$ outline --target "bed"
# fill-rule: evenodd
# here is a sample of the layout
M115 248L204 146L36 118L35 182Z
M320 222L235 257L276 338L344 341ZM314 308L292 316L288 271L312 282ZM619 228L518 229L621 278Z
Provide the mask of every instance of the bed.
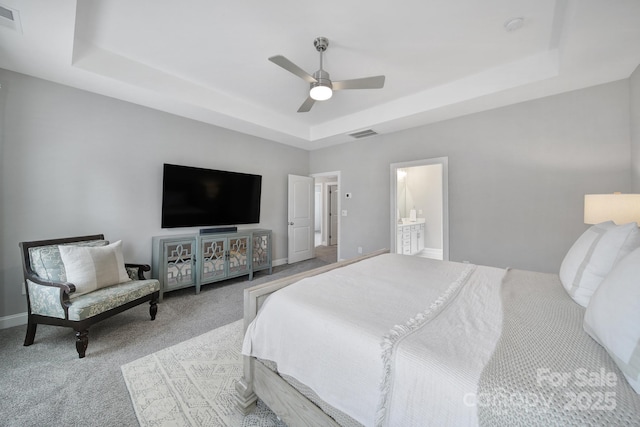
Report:
M428 259L379 251L364 257L323 267L303 274L250 288L245 291L244 377L237 383L238 407L248 412L258 397L289 425L358 426L496 425L640 425L640 396L632 386L634 375L612 351L606 337L597 340L585 332L585 307L577 303L558 275ZM568 266L576 270L578 283L587 276L584 262L574 267L569 256ZM627 262L633 269L640 261L640 249L635 259ZM593 257L594 242L582 252Z

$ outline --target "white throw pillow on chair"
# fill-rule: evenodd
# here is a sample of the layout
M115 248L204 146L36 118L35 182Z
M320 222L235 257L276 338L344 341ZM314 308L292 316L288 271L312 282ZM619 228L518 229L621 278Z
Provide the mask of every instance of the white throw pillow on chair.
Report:
M111 244L100 247L93 247L66 245L60 245L59 249L66 273L67 281L75 285L77 290L70 297L76 297L102 288L131 280L125 268L120 240Z

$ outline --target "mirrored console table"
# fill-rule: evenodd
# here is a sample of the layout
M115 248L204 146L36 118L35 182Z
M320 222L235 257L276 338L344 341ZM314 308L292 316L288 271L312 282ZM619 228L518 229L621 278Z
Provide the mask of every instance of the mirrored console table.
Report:
M243 275L249 275L249 280L253 279L254 272L268 269L272 274L272 237L271 230L261 229L251 229L233 232L215 233L199 235L175 235L157 236L152 238L152 276L161 282L160 301L162 301L164 292L190 287L195 287L196 294L200 292L201 286L207 284Z

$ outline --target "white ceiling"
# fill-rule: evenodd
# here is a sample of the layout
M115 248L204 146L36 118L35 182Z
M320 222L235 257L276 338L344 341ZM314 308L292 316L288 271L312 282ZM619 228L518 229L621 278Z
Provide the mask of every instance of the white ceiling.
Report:
M640 63L640 0L406 0L394 2L379 0L324 1L290 0L137 0L0 0L0 6L14 10L20 24L17 30L0 25L0 67L310 150L354 140L347 134L366 129L385 133L628 77ZM312 43L320 35L330 39L323 66L335 81L383 74L387 77L384 89L337 91L329 101L317 102L309 113L295 112L307 96L309 84L266 59L280 53L311 74L319 68L319 56ZM508 33L503 24L514 17L524 17L523 27Z

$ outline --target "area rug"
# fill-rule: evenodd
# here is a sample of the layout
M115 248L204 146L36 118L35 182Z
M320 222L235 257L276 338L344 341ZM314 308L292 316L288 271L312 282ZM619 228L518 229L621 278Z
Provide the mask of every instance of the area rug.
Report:
M242 375L242 365L241 352L243 322L240 320L181 343L136 360L121 367L122 372L139 422L141 427L219 426L224 427L284 426L268 408L259 400L257 410L245 417L235 408L235 383Z

